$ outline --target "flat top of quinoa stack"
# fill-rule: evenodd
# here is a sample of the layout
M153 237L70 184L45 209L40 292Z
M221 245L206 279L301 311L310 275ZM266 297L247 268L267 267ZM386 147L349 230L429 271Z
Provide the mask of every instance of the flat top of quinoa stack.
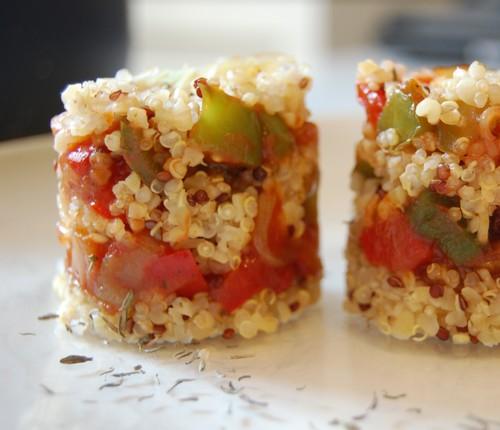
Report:
M126 116L134 125L148 129L148 112L152 112L152 120L159 131L163 134L173 131L186 132L199 120L201 99L197 94L193 84L196 79L202 77L206 78L209 84L220 88L227 94L238 98L249 107L260 105L270 114L279 113L290 128L300 126L307 118L309 114L304 105L304 97L310 86L311 80L307 67L298 63L290 57L281 55L263 55L252 57L222 59L211 66L199 69L187 68L177 71L154 69L134 76L128 70L120 70L114 78L102 78L68 86L62 94L65 112L54 119L52 126L56 132L55 149L61 153L67 148L68 136L78 137L105 131L116 116Z

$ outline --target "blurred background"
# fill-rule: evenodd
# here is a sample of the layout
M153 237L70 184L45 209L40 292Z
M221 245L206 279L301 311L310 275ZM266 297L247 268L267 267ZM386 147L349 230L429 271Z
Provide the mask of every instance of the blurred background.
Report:
M87 0L73 1L61 0L21 1L3 3L0 18L0 39L3 49L0 85L2 96L0 103L0 141L48 132L50 118L62 110L59 93L67 84L101 76L112 76L116 70L126 67L135 72L155 66L176 68L185 64L202 65L219 56L274 51L290 53L311 65L315 81L309 100L310 109L317 116L359 114L353 87L357 62L367 57L377 60L389 58L404 62L411 66L458 64L478 59L493 67L500 66L500 0L237 0Z

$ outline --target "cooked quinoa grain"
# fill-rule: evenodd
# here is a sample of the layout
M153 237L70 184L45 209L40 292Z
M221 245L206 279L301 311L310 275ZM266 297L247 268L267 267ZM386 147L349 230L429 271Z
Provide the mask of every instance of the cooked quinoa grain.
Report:
M54 146L58 154L58 197L60 238L67 251L65 270L55 283L63 298L61 315L65 323L80 320L85 328L106 338L147 345L179 341L183 343L233 332L249 339L259 332L274 333L278 325L297 315L317 299L321 265L318 255L318 227L315 212L317 181L317 131L311 122L303 100L311 82L307 69L286 56L264 56L221 60L205 70L185 69L179 72L153 70L134 76L122 69L113 77L71 85L62 94L65 111L53 119Z
M500 343L500 308L497 302L500 284L499 247L497 232L497 216L500 203L500 71L490 70L478 62L456 68L441 68L404 75L404 68L388 61L380 65L367 61L360 64L358 72L358 95L367 112L367 121L363 128L363 137L356 148L356 165L352 177L352 187L355 192L355 216L351 224L346 254L348 262L347 280L348 292L345 306L348 311L361 314L374 323L384 333L402 339L424 340L432 337L461 344L479 342L491 346Z

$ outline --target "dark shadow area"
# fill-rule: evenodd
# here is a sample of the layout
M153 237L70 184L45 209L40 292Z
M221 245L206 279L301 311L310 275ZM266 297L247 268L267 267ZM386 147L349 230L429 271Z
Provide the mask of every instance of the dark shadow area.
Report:
M29 1L7 2L3 5L0 17L0 39L3 49L3 60L0 69L0 89L2 96L0 104L0 140L48 132L50 118L61 110L60 93L68 83L77 82L103 76L113 75L117 69L124 66L127 47L127 25L126 2L122 0L89 0L74 2L59 0Z

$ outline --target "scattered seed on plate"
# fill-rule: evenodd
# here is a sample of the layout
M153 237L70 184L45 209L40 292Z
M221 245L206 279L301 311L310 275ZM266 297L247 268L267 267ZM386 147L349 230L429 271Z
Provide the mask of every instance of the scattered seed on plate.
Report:
M43 389L45 393L49 395L53 395L55 394L54 390L53 390L44 384L41 383L40 385L42 389Z
M90 357L79 355L69 355L65 357L64 357L59 360L61 364L77 364L94 360L92 359L94 358Z
M140 370L136 371L135 370L133 371L117 373L112 374L111 376L118 378L121 378L133 375L140 374L144 374L145 372Z
M143 401L154 397L154 394L150 394L148 395L141 396L137 399L139 403Z
M198 401L200 399L196 396L189 396L191 397L187 397L179 399L179 401L184 402L194 401Z
M227 394L232 394L230 395L237 394L243 389L242 387L238 388L236 388L232 382L233 381L228 381L226 385L225 384L221 384L219 388Z
M251 398L247 395L246 394L242 394L241 393L240 398L250 404L258 406L264 407L268 406L268 403L263 401L256 400Z
M369 413L377 408L378 404L378 398L376 392L374 392L373 395L372 401L365 412L361 414L352 417L353 420L359 421L363 420L367 417Z
M40 316L39 315L37 319L41 321L53 319L59 318L59 315L55 313L49 313L45 314Z
M119 381L112 383L108 383L104 384L99 387L99 390L102 390L106 388L113 388L121 386L123 383L123 379L120 379Z
M167 390L167 394L171 392L179 385L183 383L195 381L195 379L189 378L182 378L182 379L175 380L177 381Z
M404 398L408 395L406 393L394 394L395 395L390 394L385 391L383 391L383 396L385 399L394 400Z
M252 354L235 354L237 355L232 355L231 354L230 359L236 360L241 359L253 358L256 356Z
M240 375L242 376L238 377L238 381L242 381L242 380L251 378L251 375L247 375L249 374L245 375Z

